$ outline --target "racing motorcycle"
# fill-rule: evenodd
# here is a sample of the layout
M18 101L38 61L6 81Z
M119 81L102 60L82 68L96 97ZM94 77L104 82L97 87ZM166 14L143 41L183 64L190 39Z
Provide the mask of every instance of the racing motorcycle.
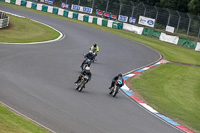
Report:
M113 96L114 98L116 96L120 88L120 85L123 83L121 79L117 79L119 80L115 81L114 87L111 88L109 94Z
M81 68L83 72L88 65L89 68L91 64L91 60L86 58L82 63Z
M85 85L87 82L89 78L86 74L85 76L82 76L81 81L77 84L76 91L77 89L80 93L82 90L85 86Z
M94 58L92 61L92 62L97 61L96 59L97 53L96 49L92 49L91 51L93 52Z

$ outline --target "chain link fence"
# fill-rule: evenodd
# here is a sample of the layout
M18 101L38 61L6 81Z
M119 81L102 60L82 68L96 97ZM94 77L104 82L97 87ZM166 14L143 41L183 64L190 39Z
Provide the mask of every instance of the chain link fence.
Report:
M154 30L165 32L165 29L167 25L175 28L175 33L172 35L177 35L183 38L187 38L196 41L200 41L200 16L197 16L186 13L181 12L164 8L162 8L154 6L146 5L142 3L133 2L123 3L119 0L118 2L114 2L110 0L61 0L59 1L55 1L55 3L58 7L63 2L71 4L74 4L93 8L93 14L95 14L96 9L99 9L108 12L110 12L115 15L120 15L137 18L137 22L140 16L143 16L155 19L155 25Z

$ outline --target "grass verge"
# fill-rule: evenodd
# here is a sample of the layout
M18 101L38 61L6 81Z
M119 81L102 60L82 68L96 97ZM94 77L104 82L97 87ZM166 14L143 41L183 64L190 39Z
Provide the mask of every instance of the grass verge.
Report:
M0 29L0 42L15 43L23 43L36 42L40 42L44 41L53 40L59 37L60 35L60 33L51 28L47 26L36 22L26 18L20 18L15 16L9 15L8 15L10 18L10 23L8 27L3 29Z
M3 133L49 133L49 132L39 126L38 126L30 121L8 110L7 108L0 104L0 132Z
M148 103L150 105L161 113L172 118L176 121L183 125L184 125L193 130L200 131L200 125L199 127L200 119L199 111L200 109L200 81L199 83L200 75L200 67L183 66L171 64L164 64L159 66L155 69L151 69L140 76L140 78L132 80L132 84Z
M143 75L138 79L133 80L132 84L148 102L150 106L154 107L158 111L174 119L174 120L187 127L191 127L194 130L198 132L200 129L197 124L200 123L200 119L198 115L200 108L199 109L200 97L200 92L198 89L200 86L198 79L200 79L200 71L198 67L184 66L166 64L149 71ZM65 17L52 14L31 9L26 8L1 2L0 3L4 5L13 7L32 12L46 15L60 19L62 19L73 22L81 24L112 33L134 41L136 41L149 46L159 51L163 55L166 60L183 63L198 65L200 65L200 52L196 52L196 51L172 44L160 41L156 39L151 38L144 36L138 35L134 33L122 30L108 28L71 19Z

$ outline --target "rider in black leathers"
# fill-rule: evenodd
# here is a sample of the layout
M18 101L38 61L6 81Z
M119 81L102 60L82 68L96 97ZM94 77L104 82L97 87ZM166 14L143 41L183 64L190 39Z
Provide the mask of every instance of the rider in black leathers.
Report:
M90 52L83 57L92 61L93 59L94 61L95 56L95 54L94 56L92 51L88 51ZM86 60L84 60L81 65L80 67L82 68L84 63L86 63ZM90 64L89 65L90 67Z
M87 75L89 79L88 79L86 83L91 80L92 75L90 71L90 67L85 67L87 68L83 71L81 73L78 79L75 83L77 86L77 82L78 84L80 82L82 77ZM85 86L84 85L84 87L85 87Z
M124 81L121 73L120 73L112 79L112 82L110 87L109 88L110 90L113 86L114 87L115 82L120 79L122 82L123 83L119 86L122 87L124 85Z

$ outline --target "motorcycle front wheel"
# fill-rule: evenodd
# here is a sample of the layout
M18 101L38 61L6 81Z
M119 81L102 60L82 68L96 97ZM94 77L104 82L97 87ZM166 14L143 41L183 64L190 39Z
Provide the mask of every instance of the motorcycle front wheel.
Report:
M120 87L116 87L115 86L114 91L112 94L113 98L114 97L117 95L119 88Z
M84 87L85 82L83 81L82 81L79 87L78 91L81 92Z

